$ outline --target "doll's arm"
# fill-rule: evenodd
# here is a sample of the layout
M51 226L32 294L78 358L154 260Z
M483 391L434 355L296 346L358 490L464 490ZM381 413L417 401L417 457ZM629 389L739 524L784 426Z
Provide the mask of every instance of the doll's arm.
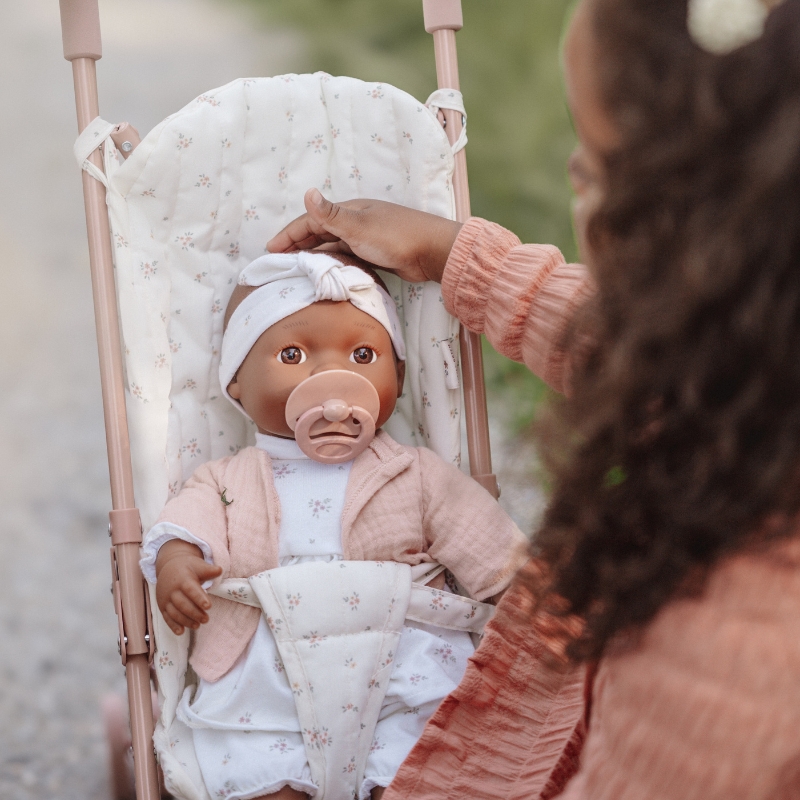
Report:
M198 468L186 482L178 495L170 500L163 509L152 532L160 530L179 534L175 538L182 538L200 546L215 564L222 568L223 575L229 571L230 561L227 533L228 529L227 506L223 500L226 460L207 463ZM190 532L190 536L180 536L181 531ZM145 546L145 559L149 549ZM143 564L143 570L148 564Z
M145 536L142 544L140 561L139 562L142 573L150 584L156 585L156 561L161 548L168 542L176 539L196 545L200 549L205 560L209 564L214 564L212 551L208 543L199 538L184 528L173 523L162 521L154 526ZM209 588L205 584L203 588Z
M419 448L421 489L423 500L423 529L428 545L428 553L451 571L473 598L480 600L498 597L509 585L515 573L528 559L528 543L526 538L490 494L458 469L425 448Z
M206 563L199 546L178 539L174 539L167 542L160 548L156 562L156 599L160 610L166 622L176 635L182 635L186 627L196 629L202 624L208 621L207 611L212 604L201 585L206 581L219 576L222 571L221 567Z

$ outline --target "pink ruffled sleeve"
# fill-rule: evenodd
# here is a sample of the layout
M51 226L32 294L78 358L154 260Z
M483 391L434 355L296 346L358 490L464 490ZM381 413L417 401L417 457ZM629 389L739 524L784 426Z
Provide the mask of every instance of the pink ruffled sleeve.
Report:
M445 307L470 330L485 335L496 350L509 358L524 363L555 390L563 393L569 386L570 354L565 347L567 333L576 311L595 289L584 265L567 264L558 248L546 245L523 245L515 235L498 225L479 218L472 218L463 227L454 245L444 271L442 285Z

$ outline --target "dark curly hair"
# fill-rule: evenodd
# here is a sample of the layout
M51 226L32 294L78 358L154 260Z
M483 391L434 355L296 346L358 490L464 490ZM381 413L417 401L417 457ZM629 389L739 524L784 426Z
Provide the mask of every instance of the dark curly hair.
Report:
M595 659L613 642L627 641L675 595L700 592L710 568L726 555L796 532L790 521L800 503L800 0L787 0L771 13L763 38L722 57L697 48L687 33L687 0L592 0L591 10L602 99L621 136L621 146L607 157L607 186L602 203L588 224L588 238L598 290L583 318L594 343L574 376L571 398L555 410L558 434L545 447L553 476L554 496L535 540L536 553L551 567L546 588L558 596L557 613L573 613L585 619L584 631L573 638L568 651L576 659Z

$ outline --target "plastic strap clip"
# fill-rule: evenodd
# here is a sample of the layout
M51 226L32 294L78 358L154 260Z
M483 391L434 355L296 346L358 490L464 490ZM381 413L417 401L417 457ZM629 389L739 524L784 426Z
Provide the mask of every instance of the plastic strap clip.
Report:
M125 544L141 544L142 540L142 526L140 516L138 509L135 508L131 509L114 510L109 513L109 534L111 538L113 546Z

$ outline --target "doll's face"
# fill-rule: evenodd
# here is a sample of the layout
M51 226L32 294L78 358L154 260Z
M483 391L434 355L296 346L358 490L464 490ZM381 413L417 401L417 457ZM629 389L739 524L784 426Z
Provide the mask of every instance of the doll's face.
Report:
M293 389L306 378L327 370L348 370L360 374L374 385L380 400L380 411L375 427L383 425L389 419L402 390L406 364L396 360L388 332L380 323L348 302L321 301L313 304L285 318L265 331L251 349L228 388L229 395L240 402L260 432L293 439L293 433L285 421L286 402Z

